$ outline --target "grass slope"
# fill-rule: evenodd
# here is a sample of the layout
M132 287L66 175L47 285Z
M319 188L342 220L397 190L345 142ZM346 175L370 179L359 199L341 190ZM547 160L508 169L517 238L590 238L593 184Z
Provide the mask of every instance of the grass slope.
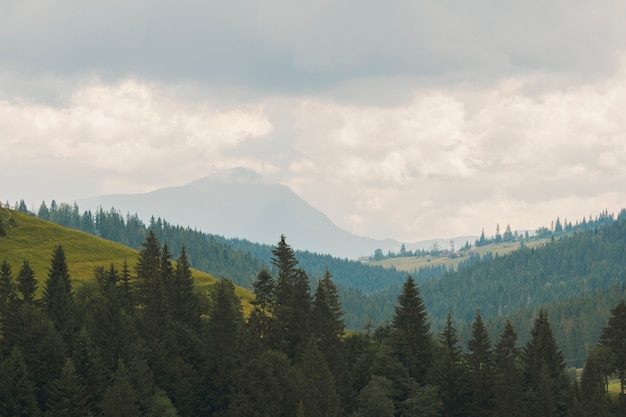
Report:
M394 268L397 270L411 273L424 267L444 265L448 270L451 267L457 268L460 263L467 260L467 256L459 256L455 258L451 258L447 256L437 257L430 255L417 257L413 256L409 257L400 257L384 259L380 261L373 261L368 263L371 265L379 265L385 268ZM472 252L479 254L481 257L488 253L501 256L506 255L520 248L520 242L503 242L490 244L477 248L473 246ZM550 239L539 239L524 242L525 246L529 248L535 248L546 244Z
M112 263L120 270L123 262L127 261L130 271L134 271L138 255L138 251L110 241L68 228L15 211L7 211L3 209L0 215L0 221L5 221L7 235L0 238L0 262L6 259L11 266L15 278L24 260L28 260L31 267L34 271L39 284L40 292L47 276L54 248L59 244L63 247L66 257L71 278L74 284L78 284L88 282L94 279L94 268L101 266L107 267ZM193 275L196 285L204 291L212 284L216 282L216 278L204 272L193 270ZM250 310L250 301L254 298L250 292L240 287L236 287L237 295L241 298L246 312ZM7 221L10 215L12 221Z

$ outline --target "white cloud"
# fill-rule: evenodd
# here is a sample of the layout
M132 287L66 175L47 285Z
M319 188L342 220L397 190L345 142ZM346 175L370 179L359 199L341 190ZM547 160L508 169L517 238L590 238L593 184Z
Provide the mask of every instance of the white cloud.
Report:
M237 108L216 108L201 104L190 104L174 100L160 93L158 86L130 80L114 85L93 82L81 88L72 95L67 105L59 108L41 104L4 101L0 103L0 157L5 161L21 160L32 166L49 167L67 163L79 171L98 171L111 173L113 177L120 176L132 185L132 176L143 174L154 178L153 188L164 181L172 183L193 179L203 175L212 167L224 162L223 151L237 147L244 141L266 137L272 130L271 122L264 116L262 107L257 105ZM118 184L125 180L103 180L103 192L115 191L106 184Z

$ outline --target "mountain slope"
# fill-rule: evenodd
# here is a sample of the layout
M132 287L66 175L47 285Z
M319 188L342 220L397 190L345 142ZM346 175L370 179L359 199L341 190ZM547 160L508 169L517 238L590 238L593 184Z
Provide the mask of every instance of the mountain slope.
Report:
M269 182L253 171L245 168L236 168L213 174L182 186L165 188L142 194L121 194L105 195L77 200L81 210L114 207L123 212L137 213L144 222L149 223L151 216L167 219L170 223L199 229L207 233L233 238L240 238L264 244L275 244L283 233L294 249L331 254L337 257L356 258L363 255L371 255L378 247L384 251L399 251L401 243L391 239L378 240L357 236L340 228L330 221L327 216L307 203L287 187L277 183ZM407 244L408 249L418 248L419 244Z
M0 261L6 259L12 267L13 275L16 276L24 260L28 260L39 283L40 292L49 270L53 249L58 245L63 246L72 280L76 283L83 283L91 281L94 276L94 268L100 266L108 267L113 262L119 269L126 260L132 272L138 256L138 251L110 241L96 237L92 235L68 228L16 211L7 211L2 213L2 221L10 215L13 220L11 226L7 228L7 235L0 238ZM217 281L210 274L196 270L192 270L196 286L205 288ZM238 287L237 292L246 305L254 296L248 291Z

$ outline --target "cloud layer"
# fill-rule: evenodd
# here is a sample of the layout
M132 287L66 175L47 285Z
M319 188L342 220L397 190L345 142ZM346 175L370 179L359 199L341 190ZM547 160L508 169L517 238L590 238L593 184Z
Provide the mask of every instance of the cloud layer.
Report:
M46 199L70 200L102 193L137 192L188 182L218 169L244 165L289 186L342 227L359 234L410 241L495 231L496 222L520 230L547 224L556 217L572 219L625 206L626 123L621 112L626 106L626 31L623 1L608 1L596 4L533 0L517 5L488 2L345 2L315 0L300 5L282 0L217 2L61 2L28 0L7 5L0 17L0 172L4 202L25 198L32 207Z

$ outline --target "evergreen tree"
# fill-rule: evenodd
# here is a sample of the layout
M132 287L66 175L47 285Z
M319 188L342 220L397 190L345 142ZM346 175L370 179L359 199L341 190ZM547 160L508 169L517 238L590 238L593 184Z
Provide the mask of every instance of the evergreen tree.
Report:
M433 351L433 345L426 310L417 285L412 277L408 276L398 300L393 319L392 326L395 331L395 341L401 361L407 368L410 376L420 383L424 382L428 367L431 362Z
M12 270L7 260L5 259L0 266L0 336L6 321L8 321L11 314L15 307L17 296L15 285L13 281Z
M50 394L48 399L46 417L84 417L89 415L85 390L86 386L76 372L74 364L72 360L68 358L61 372L60 378L53 381L50 386L49 390Z
M517 339L517 335L509 319L507 321L506 326L497 343L494 355L495 375L495 381L494 392L495 396L494 417L524 417L523 396L523 370L521 362L521 350L516 345Z
M21 351L18 347L13 347L11 354L0 363L0 416L30 417L40 415L40 411L37 405L35 394L35 385L31 378Z
M76 339L72 357L77 376L83 381L85 386L84 391L86 403L92 415L100 415L102 396L107 384L107 375L100 352L94 345L90 339L84 327L79 333Z
M334 378L322 353L317 347L312 338L307 345L298 363L298 367L301 372L302 381L300 384L300 396L305 417L316 417L320 416L335 417L339 415L340 409L340 403L339 396L336 389Z
M611 310L611 316L608 320L607 326L602 331L600 339L600 344L609 347L613 353L614 357L613 365L613 369L620 378L621 386L621 395L625 396L626 361L626 305L623 299L615 308Z
M200 319L202 312L201 301L196 293L194 289L194 282L189 261L186 250L183 244L180 255L176 261L176 266L170 290L168 294L170 307L171 306L173 319L177 322L185 325L192 329L198 329Z
M237 387L231 410L234 417L288 417L296 415L298 403L298 394L293 383L297 378L294 374L294 369L290 365L290 361L284 353L270 350L262 353L257 357L246 362L236 375Z
M293 360L301 346L308 339L311 302L310 288L307 274L302 270L295 267L299 265L292 248L286 244L284 234L277 245L272 251L273 256L271 261L278 273L275 292L277 329L279 333L278 337L281 341L281 349Z
M446 320L446 324L439 337L439 346L435 353L435 360L430 375L429 380L439 387L439 397L443 404L442 409L442 415L446 417L466 416L465 408L467 397L467 389L465 383L466 378L465 375L458 335L453 323L452 317L449 312Z
M468 352L466 356L468 385L471 395L470 404L470 415L479 417L491 415L493 404L493 391L494 387L493 362L490 340L479 311L477 311L472 327L471 339L468 342Z
M138 289L138 301L141 306L151 303L158 287L161 267L161 253L160 244L154 231L150 230L142 245L137 264L136 269Z
M256 279L253 284L255 297L251 304L253 305L253 309L249 316L247 325L248 333L247 348L250 355L255 356L272 347L278 347L275 328L276 323L275 316L275 305L274 282L273 277L266 269L262 269L258 274Z
M17 279L17 291L22 295L22 300L26 303L32 303L35 294L37 290L37 281L34 272L30 266L29 262L25 259L21 268L18 274Z
M602 417L609 416L608 401L603 372L601 371L603 358L602 357L603 353L601 349L591 349L584 366L580 386L580 398L582 407L587 416Z
M54 250L48 275L43 292L42 299L44 310L66 342L70 341L74 331L75 322L74 307L74 297L67 262L63 249L59 244Z
M102 404L103 417L139 417L140 413L138 405L138 399L136 391L129 382L125 362L120 359L117 369L113 375L109 384L104 393Z
M341 338L344 332L343 316L343 312L341 307L337 288L333 282L331 273L326 269L323 279L319 281L318 286L315 292L312 305L311 318L311 331L313 336L317 342L319 348L331 369L336 380L340 386L346 386L345 375L345 363Z
M565 372L565 365L563 353L559 350L553 335L546 311L541 308L531 331L531 338L523 349L524 376L526 391L526 401L528 412L532 415L539 415L548 417L557 416L565 416L568 408L568 401L571 395L569 382Z
M391 388L391 383L387 378L380 376L374 376L359 394L357 400L358 406L358 410L354 415L360 417L393 417L395 413L394 401L390 398Z

